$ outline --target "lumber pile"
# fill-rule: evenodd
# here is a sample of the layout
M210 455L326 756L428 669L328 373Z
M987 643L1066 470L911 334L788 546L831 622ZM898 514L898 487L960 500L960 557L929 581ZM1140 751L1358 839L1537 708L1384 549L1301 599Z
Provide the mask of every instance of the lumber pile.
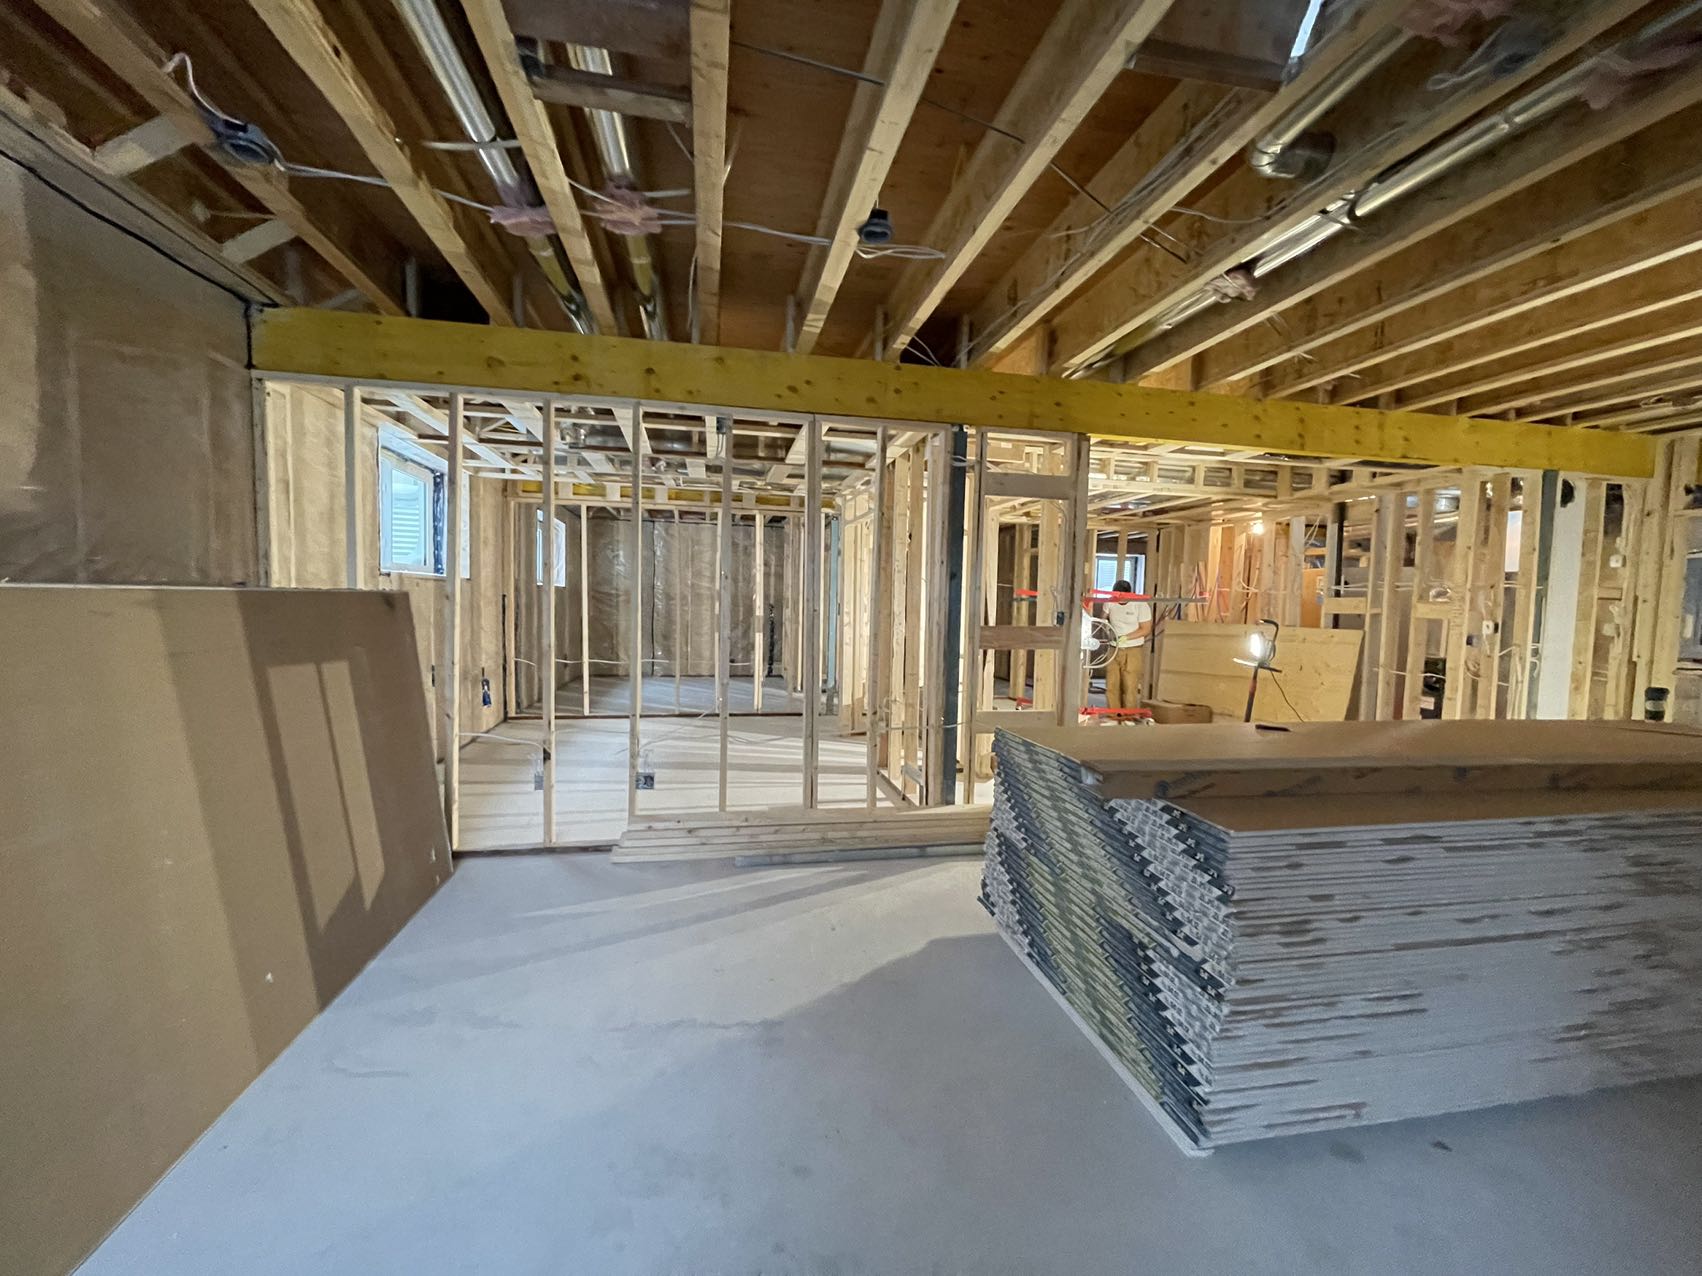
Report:
M1184 1149L1454 1111L1702 1071L1702 735L1620 723L1429 722L1422 724L1317 724L1282 732L1234 724L1160 733L1061 728L998 732L996 793L986 846L982 899L1006 937ZM1185 735L1188 758L1169 758Z
M738 858L744 856L798 856L818 852L975 846L983 843L987 835L989 807L984 805L931 808L872 809L767 809L747 812L705 813L649 819L629 825L616 844L611 859L616 862Z

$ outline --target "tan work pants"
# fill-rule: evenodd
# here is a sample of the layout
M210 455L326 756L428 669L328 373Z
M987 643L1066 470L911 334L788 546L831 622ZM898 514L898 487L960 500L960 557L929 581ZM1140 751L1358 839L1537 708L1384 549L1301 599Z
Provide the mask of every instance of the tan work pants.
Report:
M1144 671L1145 646L1117 648L1105 670L1105 681L1108 706L1113 709L1131 709L1139 707Z

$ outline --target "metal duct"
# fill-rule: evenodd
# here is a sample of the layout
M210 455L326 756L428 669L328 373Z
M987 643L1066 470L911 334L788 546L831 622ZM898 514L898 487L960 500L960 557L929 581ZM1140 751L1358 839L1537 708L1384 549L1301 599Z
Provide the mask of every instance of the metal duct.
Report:
M438 8L437 0L396 0L397 7L438 83L450 103L469 142L494 143L501 139ZM551 242L543 235L524 236L526 245L556 293L577 330L588 333L594 330L582 293L569 278ZM518 172L504 150L496 146L481 146L475 153L490 177L503 203L520 207L535 207L539 202L538 194Z
M655 340L667 340L666 319L662 304L659 275L656 270L649 235L618 235L630 264L646 337ZM613 111L582 108L590 124L594 143L607 179L612 185L638 190L642 188L636 176L624 119ZM613 75L612 65L606 49L568 43L569 61L575 69L605 76Z
M1420 154L1386 171L1359 191L1334 201L1328 208L1273 240L1249 266L1254 278L1262 278L1334 237L1353 221L1366 218L1495 147L1507 137L1554 114L1574 99L1605 60L1631 60L1674 28L1702 12L1702 0L1691 0L1611 49L1582 62L1489 115L1432 145ZM1208 287L1176 304L1154 321L1153 327L1119 343L1092 365L1096 367L1134 349L1158 332L1170 329L1229 297Z
M1260 174L1276 179L1311 178L1323 173L1333 155L1334 141L1332 135L1308 131L1308 127L1384 64L1406 43L1409 34L1401 28L1390 28L1356 57L1339 65L1323 79L1311 95L1272 125L1249 146L1248 163Z

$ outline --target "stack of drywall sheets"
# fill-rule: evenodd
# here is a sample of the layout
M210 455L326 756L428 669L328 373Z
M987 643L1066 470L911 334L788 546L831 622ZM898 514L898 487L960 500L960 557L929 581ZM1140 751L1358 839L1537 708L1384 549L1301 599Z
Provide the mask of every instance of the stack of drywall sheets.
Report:
M1623 723L1310 724L1279 733L1248 727L1038 729L998 734L996 796L988 834L983 899L1002 930L1186 1148L1463 1109L1702 1070L1702 736Z

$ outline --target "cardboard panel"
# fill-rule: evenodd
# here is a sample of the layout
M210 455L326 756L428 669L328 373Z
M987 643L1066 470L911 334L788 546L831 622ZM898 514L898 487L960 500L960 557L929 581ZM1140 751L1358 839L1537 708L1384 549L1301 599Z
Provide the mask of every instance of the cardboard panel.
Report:
M9 585L0 589L0 692L9 724L0 746L0 941L6 977L0 984L0 1071L7 1079L4 1156L0 1156L0 1271L65 1272L87 1253L222 1110L407 921L448 873L447 847L407 598L390 593Z

